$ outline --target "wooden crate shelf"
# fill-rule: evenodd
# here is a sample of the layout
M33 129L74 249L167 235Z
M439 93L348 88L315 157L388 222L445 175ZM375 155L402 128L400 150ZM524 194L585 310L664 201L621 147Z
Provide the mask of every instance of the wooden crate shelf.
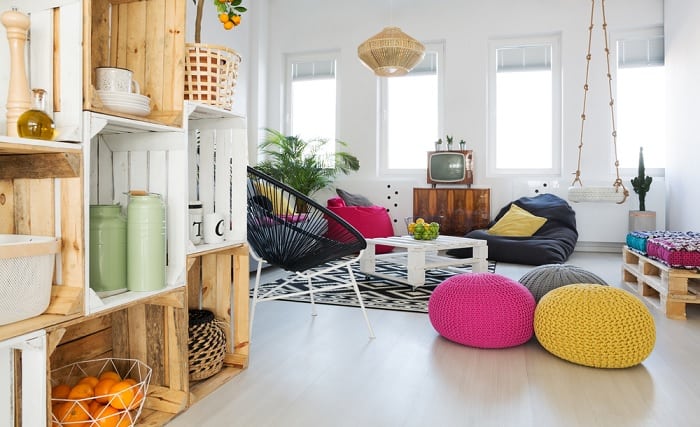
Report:
M49 307L43 314L32 318L0 326L0 341L63 322L84 314L84 249L83 214L82 205L73 201L83 199L82 160L82 149L80 145L2 136L0 140L0 234L10 234L56 236L58 230L61 241L60 264L56 266ZM68 167L72 172L67 173L60 165Z
M651 259L631 250L626 245L623 249L622 282L670 318L675 319L686 319L686 303L700 304L700 273L694 270L674 269L658 261Z
M83 75L84 109L104 113L134 118L129 115L113 112L104 108L95 90L95 68L103 66L126 68L133 71L133 78L140 84L141 94L150 97L152 113L144 119L174 126L182 126L184 86L185 32L186 4L184 0L86 0L84 4L83 36L84 40L83 55Z
M185 287L177 289L94 315L86 316L66 322L48 329L49 371L75 362L108 357L139 359L153 370L143 410L137 424L141 426L160 426L186 408L189 402L187 351L187 308Z
M224 369L210 378L192 383L190 387L190 404L198 401L245 369L248 365L249 347L249 279L248 264L249 250L246 243L232 243L227 246L219 247L188 254L188 308L207 309L212 311L217 318L223 321L227 343L227 348L224 360Z

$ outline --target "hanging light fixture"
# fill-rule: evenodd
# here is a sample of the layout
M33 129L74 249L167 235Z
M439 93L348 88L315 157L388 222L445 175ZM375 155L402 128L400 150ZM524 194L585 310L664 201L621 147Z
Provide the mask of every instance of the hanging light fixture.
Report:
M417 40L404 33L400 28L392 26L384 28L381 32L369 38L358 47L358 55L363 64L373 71L377 76L384 77L401 76L406 74L424 58L425 52L425 46Z

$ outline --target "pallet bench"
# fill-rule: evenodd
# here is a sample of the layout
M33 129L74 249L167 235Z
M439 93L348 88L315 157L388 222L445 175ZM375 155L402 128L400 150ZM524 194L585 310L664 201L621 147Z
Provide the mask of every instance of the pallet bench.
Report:
M700 304L700 272L694 270L676 269L642 255L624 246L623 251L622 280L625 284L662 312L670 319L686 319L686 303Z

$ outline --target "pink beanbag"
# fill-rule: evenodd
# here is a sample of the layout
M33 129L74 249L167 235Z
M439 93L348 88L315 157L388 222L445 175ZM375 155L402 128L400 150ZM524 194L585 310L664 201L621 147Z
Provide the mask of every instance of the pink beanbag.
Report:
M533 335L533 326L535 306L535 299L527 288L518 282L497 274L489 273L467 273L452 276L436 287L429 300L428 307L430 321L437 332L447 339L468 346L482 348L504 348L520 345L528 341Z
M327 204L327 208L342 218L354 227L366 238L385 237L389 237L394 235L393 226L389 215L384 207L380 206L346 206L342 199L337 196L328 200ZM377 254L390 252L394 249L392 246L376 245L375 250ZM329 228L328 236L333 238L333 230Z

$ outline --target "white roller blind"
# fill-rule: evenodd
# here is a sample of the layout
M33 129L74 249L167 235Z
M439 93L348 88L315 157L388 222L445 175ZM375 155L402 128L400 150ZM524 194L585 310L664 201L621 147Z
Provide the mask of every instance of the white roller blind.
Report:
M662 35L642 38L633 38L618 40L617 46L618 50L618 67L623 68L653 66L657 66L664 65L664 39Z
M413 75L420 74L436 74L438 65L438 57L437 52L433 51L426 51L425 55L423 60L412 69L409 74Z
M292 81L328 78L334 78L336 65L335 60L318 60L320 61L297 62L292 64Z
M520 71L543 70L549 70L552 66L552 51L550 45L532 45L530 46L525 46L505 47L497 49L497 72Z

